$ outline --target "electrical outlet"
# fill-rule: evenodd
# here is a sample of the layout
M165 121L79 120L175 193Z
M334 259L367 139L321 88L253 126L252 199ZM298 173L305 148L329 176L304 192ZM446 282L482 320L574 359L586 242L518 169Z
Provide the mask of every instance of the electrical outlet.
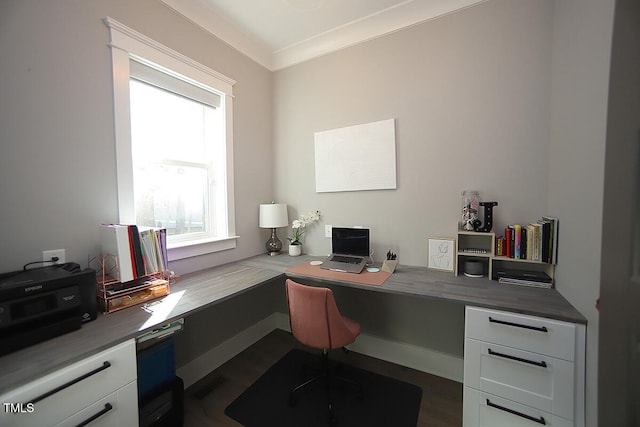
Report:
M332 225L325 225L325 237L330 238L332 237Z
M47 250L42 252L42 260L46 262L51 262L54 264L62 264L66 262L66 260L65 249L57 249L55 250ZM52 260L53 257L58 257L58 260L54 262Z

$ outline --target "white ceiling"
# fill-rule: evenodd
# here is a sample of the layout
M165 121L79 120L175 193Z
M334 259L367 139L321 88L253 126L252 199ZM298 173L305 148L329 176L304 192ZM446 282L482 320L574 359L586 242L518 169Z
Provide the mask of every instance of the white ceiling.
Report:
M167 5L272 71L277 70L319 56L450 13L487 0L161 0Z

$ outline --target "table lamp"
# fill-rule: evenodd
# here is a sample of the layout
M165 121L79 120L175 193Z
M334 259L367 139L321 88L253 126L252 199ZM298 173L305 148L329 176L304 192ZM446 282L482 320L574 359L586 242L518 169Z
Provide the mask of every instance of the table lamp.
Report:
M272 256L279 254L282 248L282 243L278 238L276 234L276 228L280 227L284 227L288 225L287 204L277 204L273 202L270 204L261 204L259 212L259 228L271 228L272 230L270 239L266 243L267 252Z

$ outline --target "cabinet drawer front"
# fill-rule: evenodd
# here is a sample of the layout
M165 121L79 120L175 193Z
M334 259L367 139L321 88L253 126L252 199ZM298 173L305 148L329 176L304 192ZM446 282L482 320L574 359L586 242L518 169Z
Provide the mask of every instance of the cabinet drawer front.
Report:
M471 338L503 345L571 361L575 361L575 340L576 328L574 324L542 318L499 311L472 307L466 307L465 336Z
M539 427L543 426L550 427L573 427L573 422L569 420L505 399L467 387L465 387L463 394L463 427Z
M54 425L105 396L136 380L136 364L135 341L130 340L54 372L1 396L2 402L27 405L25 411L0 411L0 425L22 426L47 425Z
M56 427L74 427L85 423L90 420L89 426L94 427L134 427L138 426L138 407L137 403L138 399L136 382L133 382L111 394L103 398L86 408L76 413L55 426Z
M467 338L465 342L464 363L464 385L518 402L568 419L574 419L574 403L573 398L575 366L573 362L485 342Z

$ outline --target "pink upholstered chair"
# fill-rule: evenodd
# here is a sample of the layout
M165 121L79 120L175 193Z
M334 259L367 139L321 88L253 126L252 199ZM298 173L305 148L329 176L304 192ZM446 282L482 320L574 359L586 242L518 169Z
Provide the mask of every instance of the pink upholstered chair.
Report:
M326 383L329 417L329 423L334 426L336 419L332 411L331 384L336 379L353 385L357 388L358 394L362 393L360 386L351 380L335 375L330 375L328 355L328 350L332 349L343 348L347 345L353 343L360 332L360 324L340 314L334 298L333 293L330 289L303 285L287 279L286 284L286 290L290 321L291 332L298 341L307 346L322 350L322 363L319 375L312 378L291 390L289 403L294 406L297 401L297 393L317 380L324 379Z

